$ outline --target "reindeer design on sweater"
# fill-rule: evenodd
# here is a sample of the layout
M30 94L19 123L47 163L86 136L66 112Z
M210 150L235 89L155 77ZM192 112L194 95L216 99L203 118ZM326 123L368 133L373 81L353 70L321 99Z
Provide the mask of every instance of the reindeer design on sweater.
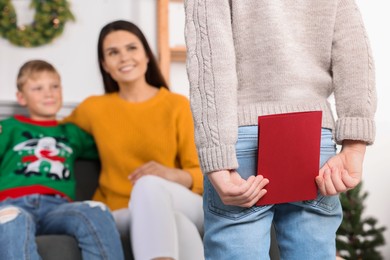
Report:
M32 151L33 153L25 156L21 159L24 166L27 162L28 164L20 169L16 170L16 174L23 174L27 177L33 175L42 175L40 168L42 163L46 162L49 166L49 170L46 176L56 180L67 179L70 177L70 172L68 168L64 166L65 158L60 156L62 150L72 155L73 149L62 142L63 138L55 137L45 137L35 138L28 132L24 132L23 135L29 139L14 146L13 150L18 152L21 151Z

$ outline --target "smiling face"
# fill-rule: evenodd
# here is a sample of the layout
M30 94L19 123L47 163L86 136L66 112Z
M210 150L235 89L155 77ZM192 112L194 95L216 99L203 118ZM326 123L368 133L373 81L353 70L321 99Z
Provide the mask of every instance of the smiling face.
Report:
M42 71L40 72L36 72L28 78L17 93L17 97L18 103L22 106L26 106L29 112L31 119L40 121L45 120L55 120L57 112L58 112L62 105L62 89L61 84L60 77L57 73L49 71Z
M149 59L141 42L137 36L129 32L122 30L110 32L103 41L103 55L104 59L102 63L104 70L111 75L114 80L117 81L119 86L132 84L140 82L145 82L145 74L147 70Z

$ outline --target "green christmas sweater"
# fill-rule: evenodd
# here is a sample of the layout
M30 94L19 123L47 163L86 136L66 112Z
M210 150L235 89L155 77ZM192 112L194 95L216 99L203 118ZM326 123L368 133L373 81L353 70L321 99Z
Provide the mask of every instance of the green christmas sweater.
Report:
M0 201L9 198L15 198L32 194L60 195L70 200L75 200L75 188L74 163L76 158L94 159L98 159L98 154L93 137L75 125L71 124L60 124L56 121L35 121L23 116L19 115L0 121Z

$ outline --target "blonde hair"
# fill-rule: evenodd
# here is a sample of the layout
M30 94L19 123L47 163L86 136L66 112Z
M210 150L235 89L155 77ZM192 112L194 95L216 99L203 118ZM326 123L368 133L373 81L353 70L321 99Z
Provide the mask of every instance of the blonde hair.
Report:
M21 68L19 70L17 78L17 88L20 92L21 91L23 86L27 81L27 80L35 77L37 73L46 72L51 72L57 74L59 78L60 77L59 73L57 71L54 66L47 62L42 60L32 60L23 64Z

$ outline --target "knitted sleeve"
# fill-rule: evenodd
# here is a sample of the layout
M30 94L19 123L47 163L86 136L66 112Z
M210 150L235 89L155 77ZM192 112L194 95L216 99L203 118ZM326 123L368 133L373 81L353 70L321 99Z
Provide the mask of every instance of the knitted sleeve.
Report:
M11 133L12 133L9 128L9 120L1 120L0 123L0 165L2 161L6 152L10 149L9 145L10 139L11 141L10 134Z
M237 81L233 35L231 25L231 8L228 0L215 0L211 1L201 0L188 0L185 5L186 19L185 24L186 32L187 58L187 68L190 84L190 98L195 127L195 139L198 150L201 166L204 173L225 169L234 169L238 167L235 151L235 144L237 140Z
M335 100L338 119L336 123L335 136L338 144L347 139L364 141L371 145L374 141L375 131L374 114L376 110L377 101L376 96L374 73L374 65L369 43L359 10L353 0L340 0L336 16L332 49L332 66Z
M98 151L93 137L89 134L77 126L70 123L68 129L69 127L70 135L68 135L72 138L74 143L77 143L78 147L78 151L77 158L90 159L96 160L100 158L99 157Z

